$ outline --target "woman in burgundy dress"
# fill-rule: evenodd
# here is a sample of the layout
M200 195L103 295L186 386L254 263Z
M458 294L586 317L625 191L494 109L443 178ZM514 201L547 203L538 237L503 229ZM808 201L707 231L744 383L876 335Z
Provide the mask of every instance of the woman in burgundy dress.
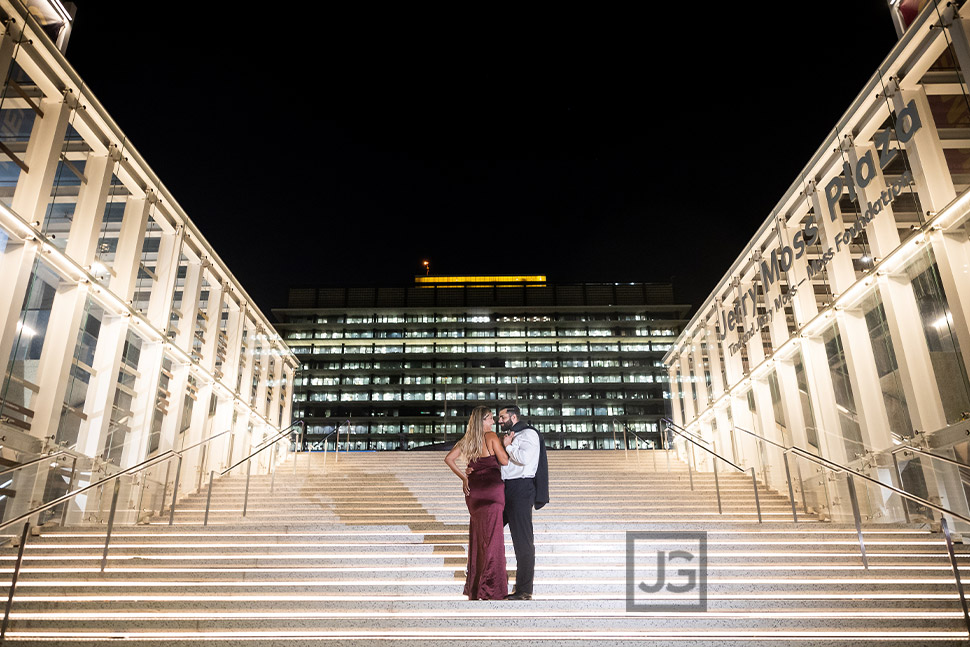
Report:
M507 595L508 590L503 529L503 513L505 502L504 486L499 466L508 464L508 456L500 439L492 430L493 416L486 406L473 409L464 436L445 457L445 462L462 481L466 504L470 513L467 573L464 594L471 600L501 600ZM473 470L469 476L455 464L460 454Z

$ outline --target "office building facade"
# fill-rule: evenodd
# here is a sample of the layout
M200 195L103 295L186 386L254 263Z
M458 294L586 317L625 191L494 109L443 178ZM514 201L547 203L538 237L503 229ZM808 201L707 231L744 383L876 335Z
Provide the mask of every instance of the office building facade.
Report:
M969 463L970 373L970 99L966 90L970 65L970 21L961 17L956 3L926 2L920 12L909 2L905 22L895 6L900 40L695 315L664 359L670 376L675 420L742 467L753 467L774 487L786 492L785 448L795 447L847 467L884 484L900 487L963 515L967 512L967 498L960 467L944 459ZM834 475L796 460L790 467L795 498L826 516L848 516L851 500L845 471ZM859 496L864 515L872 519L903 520L909 514L897 493L870 482Z
M463 434L468 416L473 407L516 403L546 436L551 448L609 448L620 444L624 425L646 438L656 439L659 419L665 414L668 392L661 357L683 325L688 308L674 303L670 284L604 284L548 285L543 276L418 276L413 287L293 288L286 309L274 310L280 332L302 363L294 385L295 415L306 419L311 446L320 446L320 438L340 427L349 434L351 448L379 450L409 448L455 440Z

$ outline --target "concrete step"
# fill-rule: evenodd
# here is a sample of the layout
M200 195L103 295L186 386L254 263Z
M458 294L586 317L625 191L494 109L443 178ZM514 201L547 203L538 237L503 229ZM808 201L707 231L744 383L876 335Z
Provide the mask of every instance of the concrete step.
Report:
M200 525L208 493L205 487L179 501L173 527L164 513L145 525L115 527L106 572L100 573L104 525L49 529L29 539L7 639L20 645L107 644L128 637L146 645L198 645L232 641L234 647L250 645L347 644L452 645L461 642L508 647L508 643L624 645L855 645L964 644L967 633L943 538L920 526L866 524L864 533L871 569L862 569L856 530L852 524L820 522L798 512L801 523L793 523L790 502L778 493L758 487L765 523L756 523L754 494L749 474L719 474L723 514L718 514L714 474L688 474L685 463L665 454L630 453L550 452L553 503L535 514L537 558L535 600L530 603L468 602L461 595L466 558L468 513L457 482L443 465L443 453L332 454L324 472L321 454L301 455L296 475L287 464L274 475L251 478L246 518L240 517L246 479L236 475L214 482L209 528ZM627 612L626 553L627 531L706 531L708 539L708 612ZM0 587L9 584L15 549L0 549ZM970 548L957 546L966 581L970 581ZM514 586L516 562L507 536L507 571ZM668 541L637 543L647 550L663 548ZM677 598L654 595L650 602L674 602Z
M18 593L26 595L54 595L56 591L78 595L84 593L105 595L109 592L132 594L142 593L221 592L228 594L241 592L290 593L304 592L307 596L316 595L460 595L464 576L458 571L445 572L440 575L407 572L393 573L381 572L361 574L352 571L339 578L326 573L259 570L231 573L201 573L187 569L182 572L127 572L110 568L103 574L94 569L88 572L26 574L18 584ZM918 576L871 573L855 576L825 574L813 577L754 577L746 575L732 577L713 574L708 579L709 594L773 593L777 595L849 593L854 591L864 595L878 593L889 594L912 593L954 595L957 589L951 574ZM568 594L625 598L626 586L625 574L582 578L559 572L537 576L535 590L538 597ZM0 575L0 585L9 586L9 580Z
M491 603L478 601L468 605L459 592L447 596L381 596L377 597L287 594L265 594L261 591L236 593L202 594L195 591L183 593L173 592L154 595L117 593L111 595L77 595L68 593L52 596L25 594L17 596L14 608L19 611L49 611L67 608L78 611L102 611L199 610L212 611L248 609L263 611L291 611L296 608L312 611L336 613L403 613L437 615L481 612L481 607ZM754 613L785 611L814 614L851 610L864 610L877 603L880 610L962 611L956 591L950 594L892 593L864 595L832 594L828 597L814 596L810 593L796 594L783 598L758 594L711 594L707 599L708 611L750 611ZM626 611L625 597L556 596L546 593L520 608L502 608L502 614L511 615L569 616L597 612L608 614ZM656 603L680 601L657 595Z
M228 632L274 630L283 631L402 631L447 630L453 634L473 633L481 628L485 613L449 613L438 618L425 616L412 617L405 613L387 614L373 613L352 615L301 610L263 611L245 610L234 613L222 611L172 612L13 612L9 631L118 632L133 634L162 631L200 630L210 632ZM829 632L864 631L876 625L882 631L967 632L962 611L858 611L815 613L787 612L720 612L627 614L621 610L611 614L589 613L567 616L558 614L521 616L505 614L502 605L488 604L493 613L503 613L502 627L507 631L527 630L553 632L566 630L632 632L647 630L679 632L704 631L806 631ZM478 603L464 604L477 607Z
M199 630L154 632L139 634L100 632L10 632L7 639L27 647L47 645L82 644L88 647L104 647L118 644L119 639L137 640L139 647L169 647L174 644L190 647L210 647L213 641L232 642L234 647L291 647L295 645L335 644L374 647L414 645L416 640L425 647L452 647L457 643L467 641L481 647L507 647L510 639L508 630L481 629L471 632L394 630L330 631L264 631L211 633ZM706 631L586 631L582 629L561 631L515 631L514 640L536 646L549 647L567 644L596 645L600 647L668 647L672 642L689 647L722 647L726 644L743 644L749 647L776 647L795 644L824 645L828 647L857 647L862 642L868 647L899 647L903 645L932 645L936 647L966 647L966 631L881 631L877 629L858 631L774 631L770 630Z

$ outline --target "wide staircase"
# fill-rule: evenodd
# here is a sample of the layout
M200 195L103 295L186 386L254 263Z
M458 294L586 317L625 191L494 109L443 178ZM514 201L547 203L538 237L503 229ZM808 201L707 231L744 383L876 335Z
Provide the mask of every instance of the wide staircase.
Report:
M966 645L966 627L943 538L920 526L865 526L869 570L863 569L855 528L800 516L794 524L788 499L763 489L758 494L764 522L760 524L750 476L720 474L722 509L719 513L713 474L688 474L687 465L662 452L549 451L552 503L535 514L537 565L533 601L468 601L462 598L468 518L460 486L437 452L340 453L339 457L303 454L281 465L274 476L252 477L244 519L245 475L215 481L207 525L202 525L209 492L205 489L181 502L171 527L166 516L145 525L115 527L105 573L100 568L105 532L101 527L45 528L27 543L6 641L20 645L117 644L121 638L153 645L451 644L502 645L510 644L685 645ZM628 609L627 532L707 531L707 610ZM633 568L656 563L656 548L672 549L668 539L639 542ZM634 587L635 604L683 603L686 595L663 591L648 596ZM10 546L0 553L8 582L17 551ZM506 538L510 588L514 584L515 558ZM670 581L685 562L671 563Z

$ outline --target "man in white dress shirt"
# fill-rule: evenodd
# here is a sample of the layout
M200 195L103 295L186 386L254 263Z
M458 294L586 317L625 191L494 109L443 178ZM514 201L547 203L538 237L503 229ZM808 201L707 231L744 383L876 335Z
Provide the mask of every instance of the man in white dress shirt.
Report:
M542 441L537 431L523 421L519 421L520 411L518 407L509 405L500 409L498 420L502 430L508 432L502 441L509 456L509 464L501 467L502 478L505 483L505 521L509 526L516 559L516 583L514 591L504 599L511 600L528 600L532 599L535 556L532 510L536 503L536 475L540 460Z

